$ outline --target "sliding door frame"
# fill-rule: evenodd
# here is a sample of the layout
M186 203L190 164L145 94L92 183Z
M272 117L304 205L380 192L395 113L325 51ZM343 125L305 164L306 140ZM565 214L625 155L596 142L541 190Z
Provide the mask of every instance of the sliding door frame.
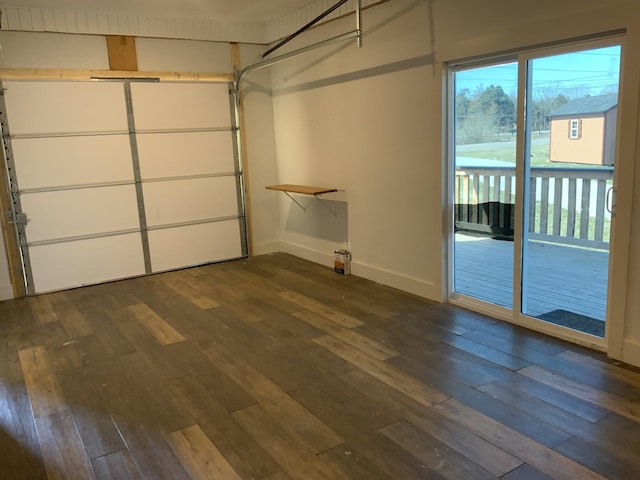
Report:
M450 62L446 67L446 129L447 219L447 299L450 303L465 307L536 331L602 351L608 351L617 358L621 358L627 283L627 262L629 247L631 211L633 194L634 153L623 146L636 144L634 134L638 129L638 111L630 106L637 105L639 94L631 87L640 75L638 67L632 72L624 71L625 57L628 53L625 47L627 33L616 32L611 34L523 49L508 55L488 56L467 61ZM543 321L522 313L523 280L526 267L523 263L524 220L528 206L524 202L527 192L524 181L529 165L522 161L530 150L530 136L527 130L527 109L531 104L531 91L529 87L532 73L528 63L536 58L572 52L577 49L598 48L615 45L621 45L621 64L619 92L618 130L616 136L616 155L614 175L614 213L612 217L608 274L606 325L605 337L601 338ZM516 206L513 265L513 310L454 292L454 221L453 198L455 175L455 132L454 121L455 89L454 76L456 72L469 68L489 66L514 61L518 62L518 81L516 151Z
M513 53L503 55L487 56L466 61L450 62L446 67L446 126L445 130L446 140L446 149L447 223L447 266L446 299L450 303L482 313L504 321L512 321L513 315L511 309L484 301L456 292L454 283L455 277L454 239L455 221L454 215L455 169L455 118L454 111L456 94L455 81L455 73L468 69L488 67L505 63L513 63L518 61L518 55Z

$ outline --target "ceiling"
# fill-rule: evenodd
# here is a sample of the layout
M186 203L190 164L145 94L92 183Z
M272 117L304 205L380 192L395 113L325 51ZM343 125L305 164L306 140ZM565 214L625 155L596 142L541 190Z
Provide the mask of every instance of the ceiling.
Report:
M56 0L54 6L52 0L0 0L0 7L30 7L48 9L121 14L143 16L210 19L223 23L250 23L263 24L286 15L314 3L317 0Z

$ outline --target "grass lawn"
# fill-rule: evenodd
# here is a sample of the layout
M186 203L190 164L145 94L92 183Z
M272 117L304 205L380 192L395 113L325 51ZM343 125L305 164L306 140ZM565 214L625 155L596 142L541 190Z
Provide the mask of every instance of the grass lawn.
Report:
M505 147L496 146L489 148L482 148L480 147L476 150L466 150L461 154L466 157L470 157L497 160L509 162L515 164L516 162L516 146L507 144ZM531 160L531 166L547 166L558 165L548 161L549 155L549 144L534 144L531 148L532 157Z

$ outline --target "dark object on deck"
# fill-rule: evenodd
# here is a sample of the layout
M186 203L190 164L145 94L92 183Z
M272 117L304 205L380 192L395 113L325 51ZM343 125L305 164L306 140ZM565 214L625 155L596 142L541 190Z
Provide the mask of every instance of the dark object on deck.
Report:
M604 338L605 328L605 322L594 318L561 309L557 309L538 316L537 318L544 320L548 322L563 326L586 333Z
M500 239L513 239L514 231L514 216L515 212L514 205L498 202L487 202L476 204L455 204L455 226L456 230L460 230L491 234Z

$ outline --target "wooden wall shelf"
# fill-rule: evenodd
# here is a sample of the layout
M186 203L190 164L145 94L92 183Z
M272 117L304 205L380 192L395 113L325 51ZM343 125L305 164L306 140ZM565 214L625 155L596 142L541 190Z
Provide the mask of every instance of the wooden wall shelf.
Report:
M276 185L267 186L264 188L271 190L282 191L296 204L304 211L306 212L306 208L299 202L295 198L290 195L290 193L294 193L308 195L315 197L317 200L335 216L337 216L337 212L333 210L326 204L323 201L319 196L323 194L330 193L339 191L335 188L330 188L313 186L286 184Z
M264 187L267 189L301 194L310 195L316 196L317 195L334 192L337 192L337 189L333 188L320 187L312 186L300 185L284 184L279 185L273 185Z

